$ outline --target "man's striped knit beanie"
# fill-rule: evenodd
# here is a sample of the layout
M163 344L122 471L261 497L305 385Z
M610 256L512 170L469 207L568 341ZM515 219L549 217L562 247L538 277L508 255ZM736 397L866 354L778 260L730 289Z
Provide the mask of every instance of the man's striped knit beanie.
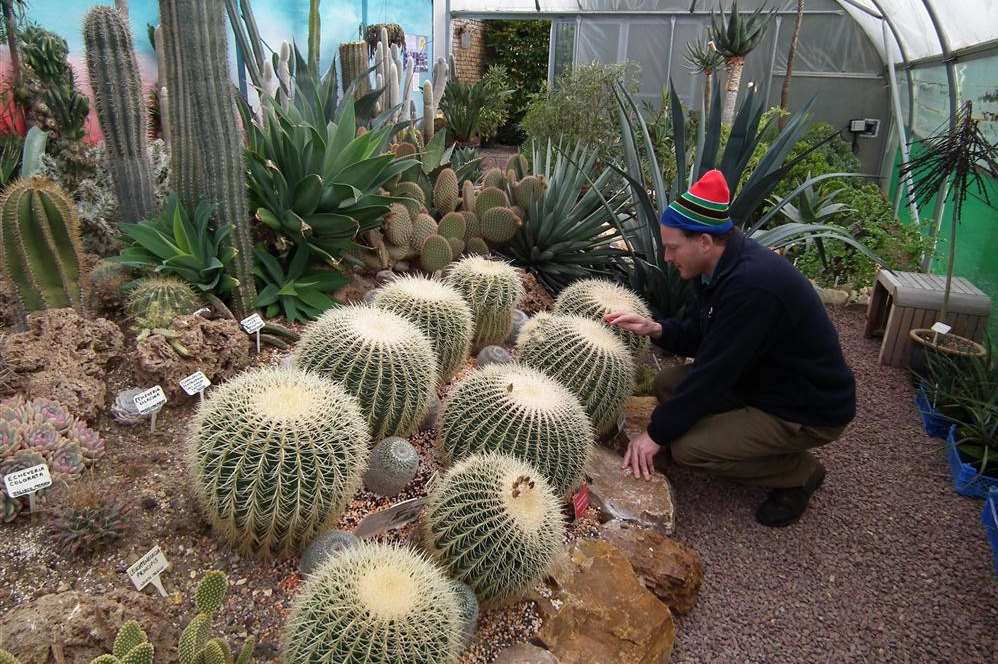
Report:
M730 196L728 187L722 173L715 169L707 172L686 192L673 201L662 214L660 221L661 225L697 233L722 234L727 232L734 226L728 214Z

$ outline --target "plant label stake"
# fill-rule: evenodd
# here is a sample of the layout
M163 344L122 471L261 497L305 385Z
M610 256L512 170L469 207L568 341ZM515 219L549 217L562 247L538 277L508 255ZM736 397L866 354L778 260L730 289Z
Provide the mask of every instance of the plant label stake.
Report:
M205 315L211 313L211 309L208 307L202 307L195 311L192 315L198 316L205 317Z
M4 483L7 495L12 499L28 494L29 506L29 511L33 520L35 513L35 492L53 485L47 465L43 463L8 474L4 476Z
M198 395L202 404L204 401L204 390L212 384L203 372L199 370L180 381L180 385L188 396Z
M589 491L587 482L583 481L579 490L572 496L572 504L574 511L574 517L576 520L582 517L588 508L590 503Z
M256 351L258 355L260 352L260 330L264 327L265 323L264 322L258 313L253 313L239 322L241 326L247 334L255 334L256 340Z
M168 562L158 544L127 569L127 573L137 590L142 591L146 585L152 583L163 598L167 596L159 575L168 568Z
M353 534L359 538L368 538L381 533L400 528L417 519L427 501L425 496L404 501L385 509L371 514L362 519L354 529Z
M167 401L165 394L160 386L156 385L135 395L133 401L136 408L141 415L151 414L151 419L150 432L155 433L156 418L159 411Z

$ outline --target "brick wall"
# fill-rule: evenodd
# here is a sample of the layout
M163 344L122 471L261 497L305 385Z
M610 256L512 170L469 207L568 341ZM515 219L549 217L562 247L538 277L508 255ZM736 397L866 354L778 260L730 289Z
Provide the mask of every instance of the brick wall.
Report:
M480 79L486 68L486 51L484 41L484 22L476 20L454 20L452 24L453 36L452 50L456 72L455 76L457 80L467 83L474 83ZM462 44L470 41L468 48L462 48Z

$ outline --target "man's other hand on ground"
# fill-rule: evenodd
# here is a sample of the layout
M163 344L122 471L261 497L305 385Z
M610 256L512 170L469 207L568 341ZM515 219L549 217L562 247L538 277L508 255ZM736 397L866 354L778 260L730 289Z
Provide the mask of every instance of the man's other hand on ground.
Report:
M623 460L622 468L626 468L635 477L642 477L646 480L650 480L653 472L653 458L662 448L652 440L646 432L630 441Z

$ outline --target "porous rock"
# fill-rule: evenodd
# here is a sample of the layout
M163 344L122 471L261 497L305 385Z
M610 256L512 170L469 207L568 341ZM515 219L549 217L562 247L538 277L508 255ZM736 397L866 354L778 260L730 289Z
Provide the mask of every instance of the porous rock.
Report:
M560 664L558 658L550 652L532 644L526 643L519 643L504 649L499 655L493 664Z

